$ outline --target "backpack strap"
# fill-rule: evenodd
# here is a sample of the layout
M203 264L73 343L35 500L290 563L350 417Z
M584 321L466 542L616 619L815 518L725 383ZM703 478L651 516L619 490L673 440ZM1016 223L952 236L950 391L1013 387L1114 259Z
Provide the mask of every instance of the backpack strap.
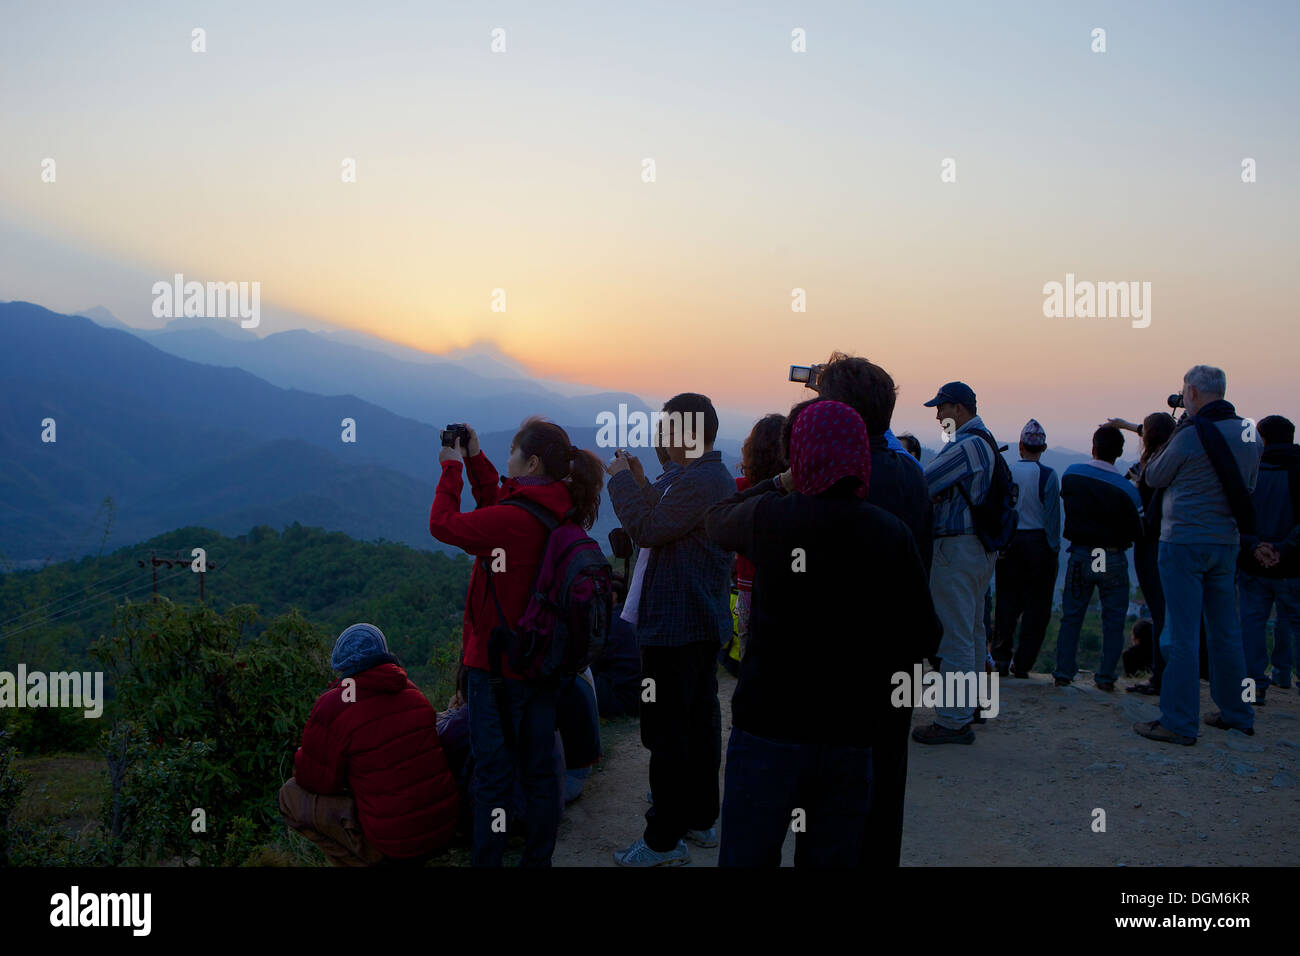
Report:
M541 522L549 533L554 531L561 523L550 510L539 504L523 497L516 496L507 498L498 503L505 505L511 505L522 509L531 514Z
M479 560L486 575L487 587L498 613L499 623L492 631L488 642L489 665L489 684L492 689L505 742L508 748L516 749L516 736L511 718L507 688L504 681L501 658L506 651L504 645L506 637L513 636L513 629L509 626L495 587L494 575L487 557L480 556ZM525 498L512 496L499 503L505 505L513 505L527 511L543 523L549 535L559 523L549 510Z
M995 472L999 452L997 446L992 437L988 432L978 429L972 429L972 433L980 437L989 445L993 455L993 464ZM972 523L974 526L974 505L969 495L960 480L954 485L965 501L972 516ZM992 476L990 476L990 487L986 493L986 500L988 494L992 489Z

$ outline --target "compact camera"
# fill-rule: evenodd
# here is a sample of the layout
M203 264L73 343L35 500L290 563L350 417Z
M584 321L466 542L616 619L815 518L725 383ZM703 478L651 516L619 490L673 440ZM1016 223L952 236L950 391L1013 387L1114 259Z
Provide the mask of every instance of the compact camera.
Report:
M794 365L790 366L789 381L800 383L811 389L815 390L819 388L822 375L827 367L824 363L808 366L802 366Z

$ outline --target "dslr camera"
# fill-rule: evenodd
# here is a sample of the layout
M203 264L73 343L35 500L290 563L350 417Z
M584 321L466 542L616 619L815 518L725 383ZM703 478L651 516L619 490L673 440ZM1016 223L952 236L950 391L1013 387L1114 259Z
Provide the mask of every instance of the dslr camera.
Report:
M1182 393L1175 393L1168 396L1167 403L1170 409L1185 408Z
M462 448L467 448L469 437L469 432L466 424L448 424L445 429L441 430L440 435L441 445L445 447L454 447L458 438Z

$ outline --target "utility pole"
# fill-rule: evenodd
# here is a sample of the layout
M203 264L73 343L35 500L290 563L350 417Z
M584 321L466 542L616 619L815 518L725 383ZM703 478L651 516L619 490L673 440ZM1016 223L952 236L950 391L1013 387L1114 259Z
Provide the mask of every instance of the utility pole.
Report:
M190 563L184 558L174 551L172 559L157 557L156 551L151 550L148 564L152 572L152 601L156 603L158 599L157 578L157 570L160 565L170 569L178 565L184 565ZM204 571L198 571L199 583L199 597L200 603L205 603L205 571L216 570L218 566L214 564L208 564ZM146 562L138 558L137 565L142 568L146 567Z

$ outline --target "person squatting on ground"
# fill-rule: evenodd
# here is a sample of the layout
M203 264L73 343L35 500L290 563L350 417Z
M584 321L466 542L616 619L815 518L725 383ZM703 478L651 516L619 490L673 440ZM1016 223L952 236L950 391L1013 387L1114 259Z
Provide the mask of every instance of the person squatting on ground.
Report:
M340 677L316 700L294 759L294 774L279 792L279 805L285 825L317 844L335 866L419 865L453 838L458 814L458 788L440 745L434 709L389 651L386 640L379 628L361 622L344 630L335 642L330 664Z

